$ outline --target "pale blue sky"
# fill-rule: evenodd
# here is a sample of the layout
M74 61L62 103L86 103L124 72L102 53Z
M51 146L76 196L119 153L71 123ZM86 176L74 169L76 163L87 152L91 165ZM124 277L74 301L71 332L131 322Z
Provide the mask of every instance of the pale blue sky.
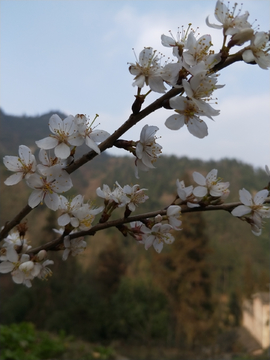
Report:
M171 51L160 44L160 35L171 30L175 35L178 27L185 26L191 22L200 34L210 33L217 51L222 40L221 31L209 28L205 24L205 17L211 13L211 21L216 22L214 15L215 0L204 1L192 0L187 1L175 0L132 1L124 0L1 0L1 107L9 115L34 115L56 110L70 114L85 113L91 117L99 113L100 128L112 132L129 116L136 89L132 87L133 78L128 71L128 62L135 62L133 47L137 56L144 46L151 46L165 54L170 56ZM144 120L126 134L126 139L138 140L140 131L144 124L157 125L160 129L158 135L165 154L183 155L205 159L236 158L256 166L270 165L269 136L270 132L269 71L263 70L256 66L249 66L242 62L222 71L218 82L227 86L213 94L218 97L218 104L213 106L221 111L221 115L215 118L215 123L207 119L209 136L201 140L191 136L185 127L174 133L164 126L165 119L173 113L163 110ZM268 31L270 22L270 0L248 0L243 2L243 11L248 10L250 14L249 21L264 31ZM159 96L156 92L149 97L149 102ZM120 154L118 150L113 150L113 154Z

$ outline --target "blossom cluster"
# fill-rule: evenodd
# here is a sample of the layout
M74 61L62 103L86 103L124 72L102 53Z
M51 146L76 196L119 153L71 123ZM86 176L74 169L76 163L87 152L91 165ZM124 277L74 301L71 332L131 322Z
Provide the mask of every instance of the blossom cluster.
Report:
M217 54L211 49L212 45L211 35L207 34L197 37L190 24L186 31L178 32L176 37L164 35L161 36L161 42L163 46L172 48L172 53L176 60L161 66L161 56L151 47L144 48L140 53L137 61L129 66L130 73L135 76L133 86L137 86L139 94L144 85L148 85L152 91L163 93L167 90L164 83L172 87L182 87L182 93L178 96L169 99L169 108L174 109L176 113L168 117L164 124L171 130L177 130L186 125L190 133L199 138L203 138L208 135L208 127L201 117L207 117L211 120L221 112L215 109L209 104L209 100L213 99L212 95L214 90L221 88L225 85L218 85L215 67L227 58L232 47L242 45L249 41L249 45L244 48L241 55L243 60L248 63L256 62L262 69L268 69L270 65L270 56L268 52L269 38L269 33L263 32L255 32L248 20L249 12L235 14L236 4L231 12L222 1L218 0L215 9L215 16L220 24L212 24L207 16L206 22L209 27L223 29L224 41L222 50ZM226 45L227 36L231 37Z
M65 167L70 164L76 147L82 145L85 141L85 144L100 155L100 150L96 143L103 141L108 138L110 134L103 130L93 130L88 120L86 116L78 113L75 117L71 115L62 120L57 114L53 114L49 120L49 127L52 133L50 136L35 142L40 149L39 156L40 163L38 165L35 157L30 148L24 145L19 145L19 157L13 156L4 156L3 161L5 166L14 173L5 180L5 185L15 185L23 179L25 179L28 186L34 190L30 196L27 204L32 208L44 202L48 208L55 211L59 208L63 208L63 202L58 194L68 191L73 185L69 174L65 171ZM54 156L53 156L45 150L54 150Z
M44 250L39 251L36 255L32 256L25 253L31 249L31 247L27 242L27 238L20 236L19 231L13 231L4 239L4 243L0 250L0 273L11 273L13 281L18 284L23 284L28 287L31 287L32 285L31 281L36 277L42 279L46 279L47 277L52 275L52 271L47 266L55 263L51 260L45 260L47 255L46 251Z
M149 197L145 193L146 189L141 189L137 183L131 187L130 185L126 185L123 187L120 186L118 182L116 182L115 187L112 191L108 185L104 184L102 190L101 187L97 188L96 192L98 196L104 199L104 205L105 205L103 213L103 218L108 219L116 208L120 208L125 207L125 217L129 216L131 212L135 211L138 205L145 202Z
M174 203L167 208L166 215L157 215L154 222L148 219L144 222L139 221L131 222L129 232L139 243L144 244L146 250L147 249L152 246L159 254L163 247L164 243L171 244L174 242L174 238L170 231L175 230L181 230L182 221L180 220L181 212L181 206L177 205ZM180 205L186 205L191 208L199 207L203 205L222 203L229 195L229 182L222 182L220 178L217 178L217 170L213 169L205 177L201 174L197 172L193 172L193 180L200 186L193 187L193 185L186 187L184 181L176 180L177 196L177 200Z

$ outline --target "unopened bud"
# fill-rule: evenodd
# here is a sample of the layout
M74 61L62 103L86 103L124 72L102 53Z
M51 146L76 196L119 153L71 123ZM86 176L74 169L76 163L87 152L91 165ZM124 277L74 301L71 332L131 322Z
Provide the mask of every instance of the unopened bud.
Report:
M31 271L34 267L34 263L31 261L27 261L23 263L19 266L19 270L26 273Z
M254 30L250 28L247 28L240 30L238 33L234 34L228 44L228 47L231 48L231 47L236 45L239 46L243 45L245 42L251 40L254 34Z
M163 218L159 213L155 218L155 223L159 223L162 222Z
M39 261L40 261L44 260L47 255L47 254L46 250L40 250L42 251L38 251L40 252L36 255Z

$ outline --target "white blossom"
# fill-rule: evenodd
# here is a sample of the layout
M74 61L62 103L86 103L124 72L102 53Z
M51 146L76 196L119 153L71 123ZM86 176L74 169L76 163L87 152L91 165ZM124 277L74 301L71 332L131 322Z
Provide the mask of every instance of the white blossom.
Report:
M219 111L212 108L206 101L208 101L210 96L214 90L224 86L222 85L216 85L217 80L216 76L206 76L206 71L200 71L188 81L184 79L182 83L187 96L188 97L178 96L170 99L169 101L171 108L175 109L176 114L169 116L164 124L171 130L177 130L186 125L191 134L199 138L203 138L208 135L208 129L206 123L198 116L205 116L213 120L212 116L216 116L219 115Z
M193 186L191 185L187 187L185 185L184 181L179 181L179 179L177 179L176 182L177 189L177 193L180 199L184 201L187 201L187 206L191 208L196 207L201 207L199 206L201 205L197 204L197 200L193 194Z
M156 51L153 51L153 48L149 47L142 50L139 55L139 59L135 64L131 63L129 69L130 73L135 76L134 81L132 85L142 88L145 84L149 86L151 90L159 93L163 93L167 90L163 83L162 73L162 69L159 62L160 58L156 55Z
M89 121L85 115L81 114L77 114L75 117L75 120L77 124L79 133L84 140L86 145L91 149L95 151L98 154L100 154L100 150L96 143L99 143L104 141L111 135L106 131L102 130L98 130L92 129L91 125L92 125L94 121L90 124L89 125Z
M4 182L7 185L14 185L20 182L22 179L26 179L32 174L36 171L36 166L37 166L35 157L27 146L20 144L18 154L19 152L19 157L13 156L4 156L3 161L5 166L11 171L16 173L7 178Z
M145 125L142 130L140 135L140 139L136 146L136 162L135 160L136 169L135 174L138 179L138 169L143 171L147 171L151 168L155 168L153 164L157 159L161 153L162 146L155 142L156 138L155 134L159 128L154 126Z
M55 263L53 262L55 261L47 259L49 260L46 260L42 263L40 265L40 271L37 277L43 280L46 280L50 275L51 277L52 273L51 269L47 267L47 265L51 265Z
M172 130L178 130L186 125L190 133L195 136L199 138L203 138L208 135L208 128L206 124L199 116L203 116L204 112L200 110L196 104L190 99L186 98L182 96L178 96L170 99L169 102L171 107L174 108L176 113L168 117L165 122L165 126Z
M150 229L142 227L143 229L142 242L145 246L146 250L153 246L155 250L159 253L160 253L163 248L163 246L164 242L168 244L172 244L173 243L175 239L174 238L170 232L173 228L170 224L165 224L157 223Z
M135 211L138 204L143 203L150 198L143 192L148 189L140 189L140 186L137 184L133 186L126 185L123 187L123 191L126 196L128 197L129 201L127 204L127 208L128 207L130 211ZM118 186L120 187L121 186L117 183Z
M270 66L270 56L268 52L266 50L266 46L269 41L269 34L268 34L264 32L257 32L253 38L252 38L250 46L248 46L242 55L243 60L248 63L255 61L262 69L268 69Z
M181 227L182 222L179 218L181 215L181 207L177 205L172 205L167 208L166 215L167 215L169 224L171 225L174 230L180 230L180 225Z
M84 238L77 238L70 240L70 237L68 236L67 235L64 239L64 243L65 249L63 253L62 258L63 260L67 260L68 256L70 255L75 256L81 253L85 250L86 246L86 242L82 239Z
M37 146L44 150L54 149L55 156L61 159L67 159L70 155L70 146L78 146L83 144L84 140L80 135L78 131L77 125L72 114L63 120L56 114L51 116L49 123L49 128L53 134L43 139L36 142Z
M10 232L6 238L4 238L4 242L3 247L6 248L10 246L14 247L16 250L16 248L20 248L20 253L24 253L31 249L31 247L28 243L27 239L25 237L21 237L18 231L16 230L14 230Z
M45 177L36 173L32 175L27 179L27 183L30 188L34 189L30 196L28 200L28 205L33 208L43 201L49 209L56 211L59 206L59 197L57 193L62 193L68 191L72 186L72 182L70 177L68 173L62 169L60 165L51 168L51 173Z
M96 215L102 211L104 207L94 208L91 204L83 202L83 195L77 195L74 199L69 200L62 195L60 195L60 202L59 209L62 210L62 215L58 219L58 224L61 226L65 226L70 223L74 229L88 230L92 227L92 223L94 220Z
M196 39L193 32L190 32L187 39L185 47L188 50L183 52L183 58L186 63L190 66L193 66L202 61L204 61L208 60L209 54L209 50L212 45L211 39L211 35L204 35ZM215 62L211 65L214 66L216 62Z
M217 178L217 174L218 170L214 169L208 173L206 177L205 177L201 174L197 172L193 172L193 178L196 183L201 185L194 188L193 193L195 196L201 198L209 194L214 197L222 197L225 193L227 194L230 183L228 182L221 182L219 178Z
M259 236L261 234L262 222L262 218L270 218L270 207L263 205L265 200L270 192L265 189L258 192L253 197L248 190L244 189L239 190L240 201L244 204L238 206L232 210L231 215L239 217L245 217L251 220L252 231L255 235Z
M55 157L50 156L44 149L40 149L39 154L39 158L40 162L37 166L37 171L44 176L48 176L51 172L52 171L51 167L57 166L63 168L69 165L69 163L73 160L72 156L71 156L66 159L60 159L54 156Z
M235 13L237 6L236 2L231 12L229 9L222 1L218 0L216 3L215 12L214 14L216 18L221 25L209 23L209 15L206 19L207 26L218 29L223 29L224 35L233 35L237 33L244 28L250 28L251 24L247 20L250 13L246 11L244 14L240 15L240 10L236 16Z
M6 254L6 260L0 263L0 273L7 273L11 272L12 278L15 283L24 283L27 287L31 287L31 282L25 278L25 275L20 269L21 264L28 262L30 258L28 254L23 254L19 255L16 251L12 245L7 247Z

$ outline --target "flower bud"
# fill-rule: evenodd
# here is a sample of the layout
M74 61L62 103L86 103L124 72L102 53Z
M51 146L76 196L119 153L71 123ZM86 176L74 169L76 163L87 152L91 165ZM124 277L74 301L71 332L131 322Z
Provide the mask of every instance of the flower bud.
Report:
M240 46L244 44L247 41L251 40L254 34L254 30L250 28L246 28L242 29L237 33L232 36L230 42L229 40L228 47L230 48L235 45Z
M163 218L159 213L155 218L155 223L159 223L162 222Z
M39 261L40 261L44 260L47 255L47 254L46 250L40 250L42 251L38 251L40 252L36 255Z
M34 267L34 263L31 261L27 261L23 263L19 266L19 270L26 273L31 271Z

